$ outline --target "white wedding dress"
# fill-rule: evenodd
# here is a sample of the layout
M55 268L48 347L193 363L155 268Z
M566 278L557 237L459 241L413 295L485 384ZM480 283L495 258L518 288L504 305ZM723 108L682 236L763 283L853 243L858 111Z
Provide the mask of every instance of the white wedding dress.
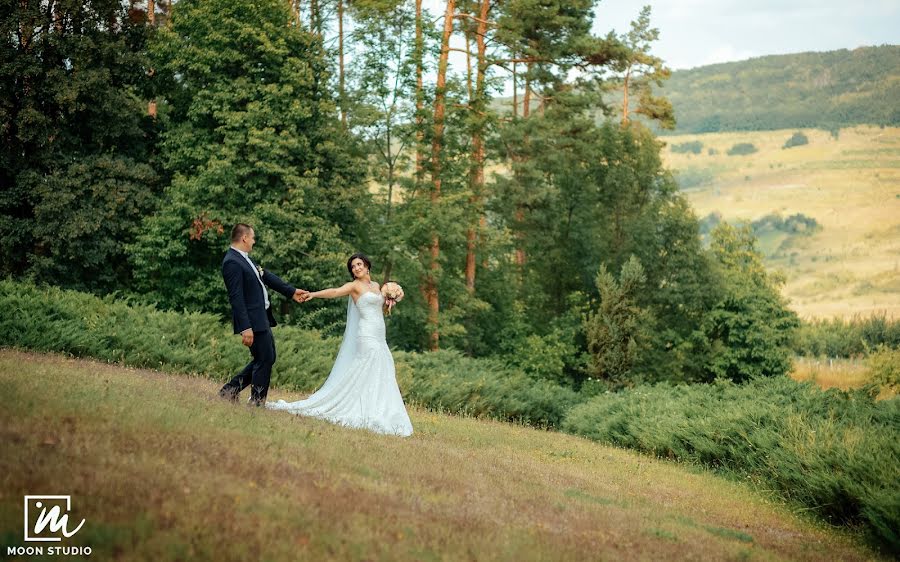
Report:
M265 403L267 408L326 420L349 427L368 429L379 433L406 436L413 434L413 429L398 387L393 359L386 342L384 318L382 309L383 299L381 294L368 291L360 296L358 302L349 297L346 329L343 342L331 372L321 388L304 400L293 402L278 401Z

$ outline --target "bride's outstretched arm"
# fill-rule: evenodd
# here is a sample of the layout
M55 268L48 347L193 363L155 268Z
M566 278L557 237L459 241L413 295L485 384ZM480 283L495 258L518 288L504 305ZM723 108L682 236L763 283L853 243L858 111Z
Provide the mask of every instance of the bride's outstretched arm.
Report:
M309 293L306 300L310 300L314 298L336 298L354 294L355 283L351 281L340 287L326 289Z

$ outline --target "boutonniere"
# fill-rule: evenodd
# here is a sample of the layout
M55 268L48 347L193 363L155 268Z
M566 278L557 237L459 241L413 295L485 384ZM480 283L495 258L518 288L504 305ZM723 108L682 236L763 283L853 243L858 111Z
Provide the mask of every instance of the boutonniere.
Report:
M256 269L258 273L258 275L261 279L264 275L264 270L260 265L256 265Z

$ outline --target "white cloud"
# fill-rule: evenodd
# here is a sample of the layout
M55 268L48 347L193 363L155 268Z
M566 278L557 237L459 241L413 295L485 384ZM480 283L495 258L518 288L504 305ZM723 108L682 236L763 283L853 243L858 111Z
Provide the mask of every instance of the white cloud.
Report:
M618 33L624 33L644 3L652 4L651 24L660 29L660 39L653 49L654 54L662 58L673 69L689 68L713 63L741 60L764 55L853 48L863 45L898 44L900 39L900 3L896 0L862 0L852 3L842 0L696 0L602 0L597 6L594 33L603 34L614 28Z

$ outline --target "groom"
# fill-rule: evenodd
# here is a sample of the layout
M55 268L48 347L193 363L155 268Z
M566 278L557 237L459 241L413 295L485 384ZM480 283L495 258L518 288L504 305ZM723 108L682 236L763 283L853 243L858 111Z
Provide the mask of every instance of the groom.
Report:
M226 252L222 264L222 273L232 309L234 333L242 335L242 343L250 349L252 361L219 391L219 396L230 401L237 402L239 393L248 385L252 385L249 403L256 406L264 406L270 381L271 371L276 359L275 345L271 328L277 325L271 311L267 286L299 303L303 301L308 291L296 289L273 274L254 263L249 256L255 242L254 228L240 222L233 227L231 235L231 248Z

